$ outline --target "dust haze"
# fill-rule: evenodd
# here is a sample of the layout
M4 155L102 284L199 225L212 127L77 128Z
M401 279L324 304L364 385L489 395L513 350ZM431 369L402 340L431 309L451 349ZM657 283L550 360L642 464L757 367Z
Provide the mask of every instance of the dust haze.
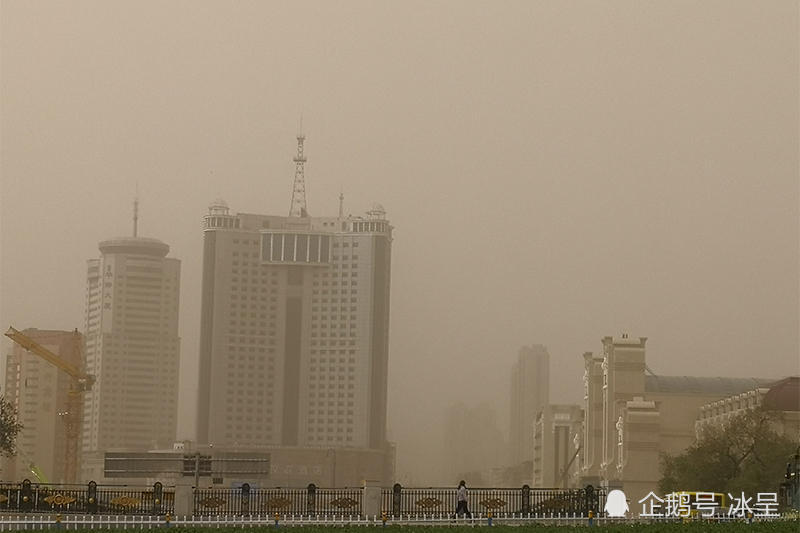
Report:
M0 327L83 329L86 260L98 256L98 241L131 233L132 203L137 190L140 201L139 235L162 239L182 263L179 438L194 439L200 311L202 217L212 199L223 197L235 212L286 214L290 206L295 138L301 115L306 136L308 208L312 216L335 216L342 191L347 212L360 213L379 201L394 226L389 364L389 438L397 444L397 479L406 484L455 484L446 466L458 449L446 445L445 412L471 408L499 450L508 439L510 370L522 345L544 344L550 353L551 402L576 403L582 399L583 351L599 351L601 336L627 332L648 337L647 366L663 374L776 378L799 373L798 6L796 2L694 2L236 2L2 2L2 177ZM485 461L503 463L488 450Z

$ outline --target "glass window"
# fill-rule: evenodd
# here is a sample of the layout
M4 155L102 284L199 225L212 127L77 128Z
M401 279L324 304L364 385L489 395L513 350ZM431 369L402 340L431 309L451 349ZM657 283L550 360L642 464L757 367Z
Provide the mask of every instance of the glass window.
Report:
M261 257L262 261L269 261L272 253L271 244L271 234L263 234L262 237L262 244Z
M330 237L326 235L322 236L321 237L320 261L325 263L329 262L330 248Z
M295 239L296 235L292 234L283 234L283 261L293 261L294 257Z
M281 261L281 239L282 235L278 234L271 234L270 237L272 242L271 245L271 257L272 261Z
M297 235L297 246L296 261L301 262L308 262L308 235L302 234Z

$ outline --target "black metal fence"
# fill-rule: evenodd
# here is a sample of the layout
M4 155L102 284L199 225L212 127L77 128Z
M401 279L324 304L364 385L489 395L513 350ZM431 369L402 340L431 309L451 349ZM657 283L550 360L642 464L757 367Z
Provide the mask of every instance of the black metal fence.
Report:
M64 485L34 484L27 479L20 484L0 483L0 513L48 513L126 515L163 515L175 513L175 494L173 488L164 488L160 482L148 487L114 486L99 486L94 482L84 485ZM252 488L247 483L238 488L197 488L193 490L193 515L200 516L241 515L318 516L360 516L364 514L362 488L318 488L313 483L304 488ZM496 516L553 515L570 515L587 516L589 510L600 517L605 506L606 490L589 486L584 489L551 489L533 488L526 485L519 488L469 488L468 505L472 513L485 515L489 512ZM392 517L414 517L452 515L456 508L457 489L453 488L409 488L396 484L391 488L382 490L381 511Z
M359 488L319 488L310 483L306 489L290 488L252 488L247 484L243 484L241 488L214 488L194 490L194 514L202 516L234 514L247 515L333 515L358 516L362 514L362 498L363 490Z
M468 493L468 505L470 512L475 513L518 516L532 514L575 514L585 517L591 509L595 516L599 516L605 505L606 490L588 486L584 489L556 489L534 488L525 485L520 488L469 488ZM455 514L457 500L457 488L407 488L395 483L392 489L382 489L382 511L391 516L425 516Z
M163 515L174 512L174 490L166 489L158 482L149 487L113 486L99 486L94 482L84 485L33 484L27 479L19 484L0 483L0 512L29 513L109 514L152 515Z

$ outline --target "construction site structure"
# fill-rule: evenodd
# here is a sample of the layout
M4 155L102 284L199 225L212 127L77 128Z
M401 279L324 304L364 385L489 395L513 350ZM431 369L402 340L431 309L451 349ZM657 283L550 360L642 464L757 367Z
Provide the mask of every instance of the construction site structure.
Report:
M57 413L63 422L64 440L65 445L63 462L65 482L72 483L77 481L80 436L83 410L83 393L91 389L95 380L94 376L87 374L83 369L82 346L82 336L76 329L72 334L73 353L78 355L73 359L79 361L79 366L59 356L29 336L10 326L5 335L29 352L35 354L63 372L71 378L66 403Z

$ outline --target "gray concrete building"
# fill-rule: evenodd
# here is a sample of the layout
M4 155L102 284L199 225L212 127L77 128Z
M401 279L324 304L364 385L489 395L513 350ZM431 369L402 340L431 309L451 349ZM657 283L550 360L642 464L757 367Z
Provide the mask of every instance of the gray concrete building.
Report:
M95 376L96 381L91 391L85 393L82 433L82 481L103 479L103 452L117 449L144 451L172 446L176 436L180 345L178 326L180 278L180 260L166 257L170 246L158 240L133 236L107 240L98 244L102 257L88 261L86 298L85 349L85 371Z

